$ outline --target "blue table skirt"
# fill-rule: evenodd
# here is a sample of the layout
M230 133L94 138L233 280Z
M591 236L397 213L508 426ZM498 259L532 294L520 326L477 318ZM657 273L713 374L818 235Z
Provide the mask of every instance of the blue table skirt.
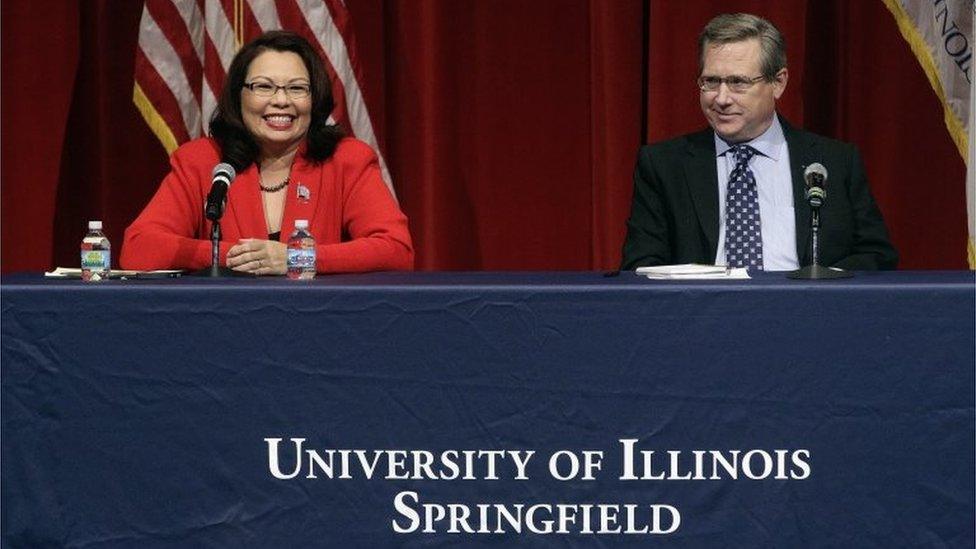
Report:
M5 276L0 283L2 530L4 547L82 546L86 547L511 546L662 544L668 546L974 546L976 296L973 273L861 273L849 281L797 282L769 273L748 281L658 282L625 273L608 279L599 273L423 273L328 276L307 283L281 280L50 281L35 275Z

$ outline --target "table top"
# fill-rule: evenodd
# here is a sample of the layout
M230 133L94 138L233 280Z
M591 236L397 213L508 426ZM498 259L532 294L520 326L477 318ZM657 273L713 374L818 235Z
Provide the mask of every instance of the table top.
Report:
M691 288L707 291L711 289L727 290L817 290L868 288L883 290L924 286L928 288L972 292L976 287L976 273L969 271L914 271L858 272L852 278L837 280L793 280L786 278L786 273L755 273L750 280L650 280L631 271L611 275L601 272L396 272L331 275L320 275L312 281L294 281L281 277L227 278L216 279L188 276L165 279L127 279L88 283L77 280L44 278L40 273L17 273L0 277L0 291L49 290L115 291L155 289L182 289L205 288L208 292L220 289L306 289L329 290L379 289L456 290L466 288L510 290L524 288L536 291L554 290L603 291L682 291Z

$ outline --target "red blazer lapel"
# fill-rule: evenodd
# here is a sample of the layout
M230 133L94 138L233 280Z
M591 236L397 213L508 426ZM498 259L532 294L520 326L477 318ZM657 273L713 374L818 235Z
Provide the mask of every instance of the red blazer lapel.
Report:
M294 231L294 223L296 219L307 219L311 228L317 227L314 218L321 195L321 168L307 161L304 156L305 152L304 144L299 150L294 161L290 176L291 182L288 188L281 228L282 232L282 241L287 241L288 236ZM313 236L318 237L313 230Z
M225 240L229 240L241 238L256 238L267 239L267 227L259 187L257 166L253 164L236 177L228 193L228 200L227 213L223 219L233 221L233 226L229 226L225 220L223 230Z

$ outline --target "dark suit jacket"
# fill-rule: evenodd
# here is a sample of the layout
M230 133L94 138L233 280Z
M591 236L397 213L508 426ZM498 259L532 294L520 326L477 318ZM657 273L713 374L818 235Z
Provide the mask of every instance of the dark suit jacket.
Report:
M719 229L718 181L713 131L709 129L640 148L634 178L634 192L621 268L629 271L639 266L696 263L712 264L715 259ZM880 212L870 192L860 156L853 145L826 138L790 127L781 116L780 120L788 146L792 174L798 258L801 266L811 264L810 208L805 201L804 168L818 161L828 170L827 197L821 211L820 264L854 270L895 269L899 256L891 244Z

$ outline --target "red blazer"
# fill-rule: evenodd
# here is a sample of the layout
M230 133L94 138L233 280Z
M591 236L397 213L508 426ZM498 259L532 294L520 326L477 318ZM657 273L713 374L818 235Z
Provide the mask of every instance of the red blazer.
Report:
M414 253L406 219L382 179L376 156L369 146L355 139L344 138L330 159L315 165L304 158L304 143L294 159L281 226L281 241L286 242L294 228L294 219L306 219L317 244L317 272L356 272L386 270L413 270ZM182 145L171 157L171 170L147 206L125 232L120 262L124 269L198 269L211 264L210 223L204 217L203 208L211 183L211 171L220 160L218 143L208 138L201 138ZM225 265L228 250L242 238L268 239L268 231L263 210L257 166L253 164L236 177L229 189L225 213L221 220L220 264Z

